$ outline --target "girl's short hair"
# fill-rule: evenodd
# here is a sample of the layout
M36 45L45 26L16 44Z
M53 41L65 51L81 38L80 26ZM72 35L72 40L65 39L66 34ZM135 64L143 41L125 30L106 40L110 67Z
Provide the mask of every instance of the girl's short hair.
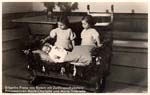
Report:
M95 24L95 20L91 15L87 15L83 17L82 20L85 20L90 26L94 26Z
M61 22L67 26L68 27L69 27L69 23L70 25L68 17L65 15L60 15L62 16L58 17L57 22Z

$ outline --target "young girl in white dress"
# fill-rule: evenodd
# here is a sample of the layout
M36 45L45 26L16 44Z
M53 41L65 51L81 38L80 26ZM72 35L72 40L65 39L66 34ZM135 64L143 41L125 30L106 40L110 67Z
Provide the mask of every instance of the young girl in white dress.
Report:
M83 29L81 33L81 37L82 41L81 40L81 45L92 45L100 47L101 46L99 33L98 32L97 30L93 28L94 24L95 24L94 21L93 17L90 15L86 15L88 16L83 17L81 23L82 21L82 25L84 29Z
M75 33L73 32L72 31L70 27L69 29L69 21L67 17L65 16L60 16L57 23L58 25L59 26L55 29L54 29L51 31L50 32L49 36L44 39L43 38L43 42L48 39L52 38L56 38L56 41L54 45L58 47L64 48L65 50L70 51L72 50L74 45L75 45L74 40L76 37Z

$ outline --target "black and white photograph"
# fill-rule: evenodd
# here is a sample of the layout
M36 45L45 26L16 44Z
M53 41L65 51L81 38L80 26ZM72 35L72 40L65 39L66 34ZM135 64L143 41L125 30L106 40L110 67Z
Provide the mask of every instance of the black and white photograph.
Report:
M68 1L31 2L4 2L3 0L2 5L2 76L2 93L74 93L148 93L148 2L92 2Z

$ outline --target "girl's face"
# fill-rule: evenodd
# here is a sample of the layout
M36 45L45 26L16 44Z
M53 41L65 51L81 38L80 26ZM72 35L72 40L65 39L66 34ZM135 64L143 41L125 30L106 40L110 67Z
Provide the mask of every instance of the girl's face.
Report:
M82 25L84 29L86 29L90 28L90 26L87 22L86 20L82 20L81 23L82 21Z
M62 29L66 29L66 25L64 23L60 22L58 22L58 28Z

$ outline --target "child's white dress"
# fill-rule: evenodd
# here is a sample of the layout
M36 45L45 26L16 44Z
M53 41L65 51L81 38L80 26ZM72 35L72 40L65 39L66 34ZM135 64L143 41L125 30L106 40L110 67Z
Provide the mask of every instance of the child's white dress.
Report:
M99 40L99 33L95 30L97 29L91 28L86 30L85 28L81 33L81 39L82 37L81 45L96 45L96 39L98 38Z
M74 34L70 28L62 30L63 29L57 28L55 29L54 29L50 32L50 36L51 38L55 38L56 36L56 39L55 46L60 47L61 47L68 50L71 49L72 49L72 42L71 41L75 39L76 36L75 33Z

